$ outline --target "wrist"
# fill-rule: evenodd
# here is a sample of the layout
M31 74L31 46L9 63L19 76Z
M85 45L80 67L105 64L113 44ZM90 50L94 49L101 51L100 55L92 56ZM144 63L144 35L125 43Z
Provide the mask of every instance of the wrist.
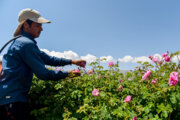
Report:
M75 60L71 60L71 64L75 64Z

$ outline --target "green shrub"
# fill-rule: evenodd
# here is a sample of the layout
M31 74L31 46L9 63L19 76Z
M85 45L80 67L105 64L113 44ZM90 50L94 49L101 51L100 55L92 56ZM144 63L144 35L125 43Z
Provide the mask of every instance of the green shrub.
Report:
M83 70L80 71L84 74L80 77L74 78L67 78L63 80L59 81L43 81L34 76L32 86L30 93L30 98L31 114L38 120L63 120L61 119L70 120L92 120L90 119L99 120L128 120L132 119L137 116L137 120L177 120L180 116L180 84L171 85L169 84L170 74L173 72L180 73L180 66L179 62L174 64L171 59L169 62L164 62L164 58L160 62L155 64L151 64L147 62L141 63L140 61L140 66L136 67L135 70L122 74L117 64L110 66L108 70L104 70L100 63L100 59L90 64L93 70L93 74L89 74ZM93 95L92 92L95 88L99 90L99 94ZM180 54L180 51L170 55L171 58ZM145 74L148 70L152 72L149 74ZM126 99L127 96L131 96L131 99ZM144 75L147 79L142 79ZM151 82L155 79L154 83ZM179 74L177 78L179 78Z

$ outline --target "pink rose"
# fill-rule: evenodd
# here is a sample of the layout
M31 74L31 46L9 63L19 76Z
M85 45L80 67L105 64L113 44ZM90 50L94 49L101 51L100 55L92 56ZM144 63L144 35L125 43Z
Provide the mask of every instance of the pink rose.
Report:
M121 78L119 82L122 83L123 81Z
M113 62L109 62L108 66L114 66L114 63Z
M170 75L170 77L173 77L178 78L178 72L172 72Z
M155 84L157 81L157 79L155 79L150 83Z
M154 59L152 60L154 63L158 63L159 59L158 61L158 58L154 57L156 58L152 58Z
M152 55L147 56L150 57L148 58L152 60L153 59Z
M165 62L169 62L171 58L169 56L165 56L164 60Z
M149 70L148 69L146 73L149 77L151 75L151 71Z
M136 116L131 120L137 120L137 116Z
M99 90L98 89L94 89L92 92L92 95L95 96L99 96Z
M85 62L81 62L82 66L85 67L86 65L86 63Z
M149 80L149 79L146 73L145 73L142 78L144 80Z
M178 84L178 75L179 77L178 72L172 72L170 75L169 81L169 85L174 86L177 84Z
M160 56L165 57L167 56L167 53L164 53Z
M76 72L80 72L79 68L78 70L77 68Z
M147 70L146 74L145 72L142 78L144 80L149 80L149 76L151 75L151 71L149 70Z
M123 86L121 85L118 87L118 91L121 92L123 90Z
M124 101L124 102L129 103L131 100L131 96L127 96Z

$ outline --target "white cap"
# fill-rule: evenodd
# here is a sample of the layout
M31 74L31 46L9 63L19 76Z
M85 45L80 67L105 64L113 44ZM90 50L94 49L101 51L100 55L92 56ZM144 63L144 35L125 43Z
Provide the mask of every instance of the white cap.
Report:
M27 8L29 9L24 9L19 12L18 16L18 20L19 24L14 33L14 36L16 36L20 35L22 31L21 28L24 22L28 19L34 21L32 22L41 23L50 23L52 22L42 17L41 16L39 12L35 10L31 9Z

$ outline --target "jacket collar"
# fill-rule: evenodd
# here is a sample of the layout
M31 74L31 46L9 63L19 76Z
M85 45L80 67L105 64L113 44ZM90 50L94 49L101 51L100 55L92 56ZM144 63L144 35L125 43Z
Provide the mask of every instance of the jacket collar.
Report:
M26 32L22 32L21 35L26 37L30 39L36 44L38 43L36 42L34 37L28 33Z

